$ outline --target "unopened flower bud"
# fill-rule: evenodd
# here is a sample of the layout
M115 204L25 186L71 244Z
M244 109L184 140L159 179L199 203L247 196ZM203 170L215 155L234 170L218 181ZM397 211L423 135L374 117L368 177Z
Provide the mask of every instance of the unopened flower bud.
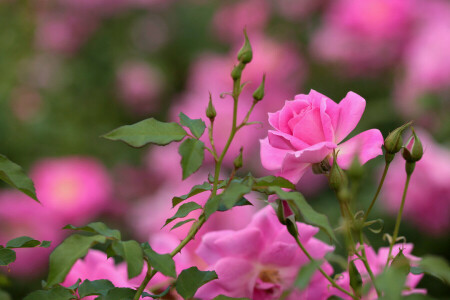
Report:
M245 29L244 28L244 33L245 39L244 44L240 50L239 51L237 57L240 62L244 64L247 64L251 62L253 55L251 46Z
M265 77L266 75L264 73L262 81L260 85L255 91L253 94L253 100L257 102L262 100L264 96L265 81Z
M336 160L337 158L335 154L333 154L334 158L333 164L330 171L328 178L330 187L334 190L336 191L340 191L341 190L347 186L347 179L346 175L343 170L339 167Z
M400 251L397 255L392 261L390 266L398 270L407 275L408 274L410 273L410 263L403 253L403 250L400 250Z
M243 150L243 146L242 148L241 146L239 155L235 158L233 162L234 166L234 167L236 170L242 167L243 163L243 155L242 157Z
M209 102L206 111L206 115L211 121L215 121L214 120L217 114L212 102L212 97L210 92L209 97Z
M384 142L384 147L386 151L387 154L394 154L400 151L401 148L403 143L402 134L405 129L409 126L410 126L412 122L409 122L399 127L390 133Z
M408 142L402 153L403 158L408 162L413 163L418 161L422 158L423 154L423 148L422 144L420 140L416 134L413 128L412 127L412 131L413 135Z
M240 62L234 67L231 73L231 76L233 80L237 80L241 77L243 70L245 66L244 64Z

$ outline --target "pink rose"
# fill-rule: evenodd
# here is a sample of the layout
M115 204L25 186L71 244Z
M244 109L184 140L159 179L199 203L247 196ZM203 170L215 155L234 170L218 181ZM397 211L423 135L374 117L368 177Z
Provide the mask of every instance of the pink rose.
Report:
M293 101L286 101L282 109L274 113L269 113L269 123L276 130L269 130L267 138L261 140L261 160L264 167L269 170L278 170L277 175L282 176L296 184L311 164L318 163L330 156L335 148L338 152L338 164L343 168L348 168L356 154L362 164L375 157L382 154L383 137L379 130L373 129L365 131L338 146L347 135L355 128L363 113L365 106L365 99L350 91L343 100L338 104L327 97L311 89L308 95L301 94L296 96Z

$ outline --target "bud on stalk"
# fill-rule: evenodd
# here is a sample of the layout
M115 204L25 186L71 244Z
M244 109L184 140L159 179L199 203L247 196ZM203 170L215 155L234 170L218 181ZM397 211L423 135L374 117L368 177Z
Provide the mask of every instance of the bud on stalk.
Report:
M209 102L206 111L206 116L213 122L217 114L212 102L212 97L210 92L209 97Z
M405 124L392 131L385 140L384 145L385 151L386 149L386 154L385 158L387 163L388 163L392 162L393 158L394 158L395 154L401 150L403 142L402 136L401 136L404 130L409 126L410 126L412 122L409 122Z
M422 144L420 140L416 134L413 128L412 127L412 131L413 135L408 142L406 146L403 150L402 155L403 157L407 162L414 163L418 161L422 158L423 154L423 148Z
M244 44L238 53L237 57L240 63L241 62L242 64L246 64L250 63L253 57L252 49L250 43L245 29L244 28L244 33L245 39Z
M265 80L266 75L264 73L262 81L260 85L255 91L253 94L253 98L255 102L258 102L262 100L264 96Z

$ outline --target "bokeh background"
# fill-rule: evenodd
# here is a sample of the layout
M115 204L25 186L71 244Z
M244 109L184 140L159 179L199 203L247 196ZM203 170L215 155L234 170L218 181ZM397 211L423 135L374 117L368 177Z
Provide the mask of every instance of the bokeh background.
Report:
M0 152L23 166L33 179L42 206L2 184L0 191L0 243L21 235L52 241L54 247L69 233L60 229L67 224L82 225L95 220L101 220L122 231L125 237L146 241L159 238L159 228L173 211L169 211L171 198L187 193L192 185L202 183L211 169L211 157L207 157L205 166L190 179L182 181L176 145L163 148L151 147L136 149L102 139L101 135L117 127L150 117L176 121L180 110L192 118L203 118L210 91L217 110L216 138L224 140L231 111L229 98L221 99L220 94L232 90L230 73L243 40L242 30L246 26L254 51L254 59L244 73L244 79L250 82L242 96L240 114L244 115L251 103L251 94L266 73L266 97L257 107L251 120L264 123L242 130L226 164L229 169L240 146L244 145L244 169L258 175L268 174L259 164L259 139L265 136L268 128L267 113L280 109L285 100L314 89L339 102L348 91L355 91L367 100L366 111L355 132L377 127L385 134L412 119L424 144L425 156L417 165L407 200L401 234L415 245L413 253L418 256L430 253L450 257L450 199L450 3L445 0L267 0L218 1L194 0L0 0ZM17 300L39 287L46 274L49 249L19 249L17 261L8 268L1 268L0 288ZM384 232L391 233L403 183L403 162L396 159L372 217L385 219ZM339 223L337 203L323 178L307 173L298 186L313 206L329 215L334 225ZM204 231L243 228L261 204L254 198L255 207L237 208L214 218ZM381 157L366 164L364 176L360 180L357 208L365 210L374 192L384 163ZM442 283L425 277L419 286L428 289L431 295L445 299L449 292ZM183 237L187 228L165 232L168 240ZM375 247L388 245L381 235L369 235ZM204 202L206 198L199 195L195 201Z

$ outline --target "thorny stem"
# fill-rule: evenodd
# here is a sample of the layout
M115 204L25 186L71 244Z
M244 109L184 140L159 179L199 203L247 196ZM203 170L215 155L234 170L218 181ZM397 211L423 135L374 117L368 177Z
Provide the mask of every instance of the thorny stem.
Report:
M407 176L405 184L400 207L398 213L394 230L392 239L390 244L389 251L386 263L385 268L388 266L393 247L397 239L403 211L407 192L411 176L411 174L407 174Z
M363 223L367 220L368 216L376 201L378 197L385 180L390 164L391 163L386 162L382 176L376 192L369 207L364 215L363 219Z
M340 286L319 266L318 269L322 274L330 283L332 286L349 296L356 300L357 299L358 299L354 294L346 290ZM312 257L303 245L299 239L298 236L296 236L294 237L298 245L306 256L307 256L310 261L313 261L314 259Z
M237 122L238 102L241 91L240 84L240 79L234 80L232 98L233 96L233 118L231 131L229 137L221 154L217 159L217 155L213 155L216 160L213 187L209 200L217 194L220 171L225 156L233 140L236 133L242 126L237 127ZM206 221L204 213L203 211L198 221L194 222L191 227L189 233L169 255L173 257L181 251L195 236ZM158 271L154 268L151 272L149 264L148 272L132 300L138 300L142 294L145 288L150 281L156 274ZM217 153L215 149L212 136L213 134L213 122L211 122L211 126L209 131L209 135L214 153ZM246 119L247 121L254 106L253 104L251 109L247 115ZM244 121L241 125L245 123Z

